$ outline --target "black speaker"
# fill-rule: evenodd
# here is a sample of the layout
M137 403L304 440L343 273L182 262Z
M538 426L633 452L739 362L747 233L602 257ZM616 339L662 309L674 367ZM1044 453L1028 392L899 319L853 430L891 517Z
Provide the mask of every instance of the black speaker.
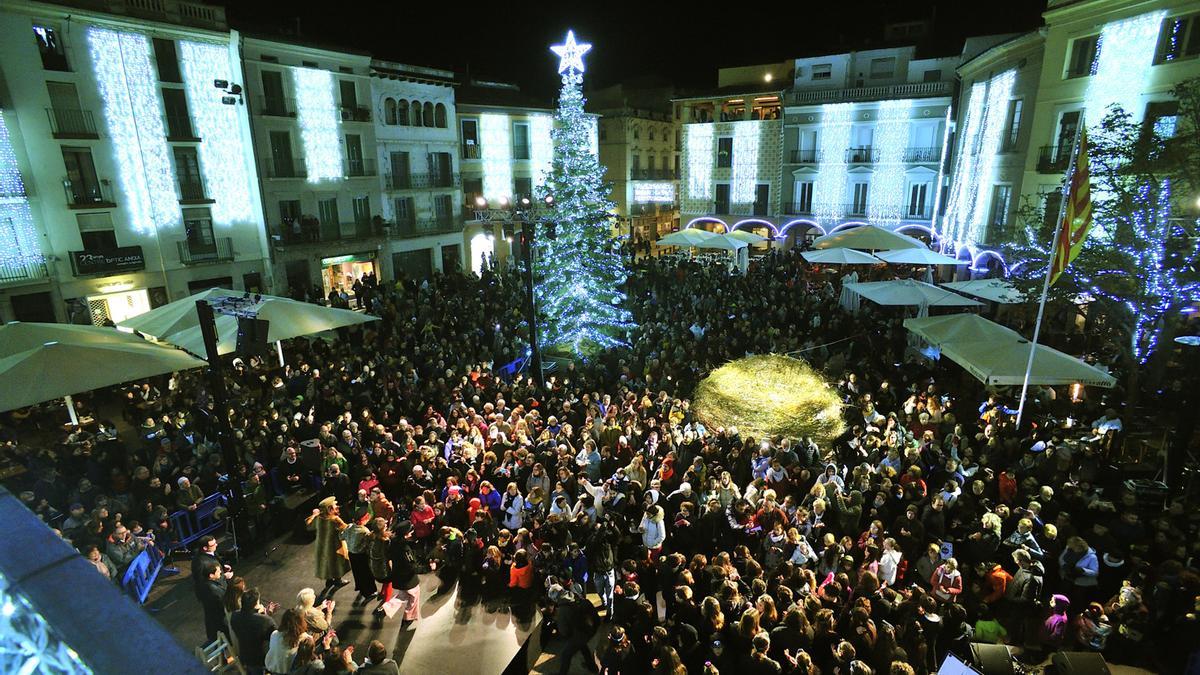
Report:
M238 317L238 328L236 350L239 355L245 357L266 355L268 346L269 321L255 318L243 317Z
M1050 661L1059 675L1110 675L1110 671L1102 654L1094 652L1061 651L1054 653Z
M973 642L971 648L972 665L983 675L1016 675L1008 648L1003 645Z

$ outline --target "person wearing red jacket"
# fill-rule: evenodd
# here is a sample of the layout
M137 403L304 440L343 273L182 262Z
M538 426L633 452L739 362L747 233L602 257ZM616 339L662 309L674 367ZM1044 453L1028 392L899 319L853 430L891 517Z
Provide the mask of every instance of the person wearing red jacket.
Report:
M412 525L412 538L414 542L425 542L428 538L432 536L434 528L433 523L435 516L434 509L426 503L423 496L419 496L415 499L413 508L410 514L409 519Z
M976 569L977 575L980 579L979 591L982 601L989 605L993 605L1005 597L1009 584L1014 577L1001 566L993 562L979 564Z
M934 572L931 577L931 588L933 596L943 603L954 601L962 591L962 575L957 569L957 561L953 558L947 558Z

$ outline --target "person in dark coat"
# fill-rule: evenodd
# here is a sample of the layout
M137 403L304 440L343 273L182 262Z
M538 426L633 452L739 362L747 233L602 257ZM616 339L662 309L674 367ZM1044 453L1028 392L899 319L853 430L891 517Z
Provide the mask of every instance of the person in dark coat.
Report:
M212 561L206 561L201 565L200 572L205 581L198 586L197 592L204 614L207 642L216 640L218 632L226 632L223 601L226 589L226 581L223 576L220 565Z
M402 627L406 628L419 617L420 590L416 556L411 546L413 527L410 521L401 521L396 527L388 553L392 564L391 579L394 591L405 602L405 613Z
M249 675L262 675L265 671L265 658L271 634L276 628L275 621L261 610L260 595L258 588L250 588L242 596L240 602L240 611L233 613L229 620L230 627L238 646L238 655L240 663Z

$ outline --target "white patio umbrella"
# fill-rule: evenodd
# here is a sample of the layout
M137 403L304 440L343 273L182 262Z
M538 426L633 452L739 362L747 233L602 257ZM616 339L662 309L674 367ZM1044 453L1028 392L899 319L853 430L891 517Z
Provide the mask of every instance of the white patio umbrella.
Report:
M59 398L65 398L72 423L78 424L71 395L171 372L205 366L205 362L175 348L153 344L137 336L111 328L79 325L14 322L0 327L0 411L11 410Z
M945 343L941 348L941 354L957 363L984 383L995 386L1018 386L1023 384L1030 351L1030 343L1023 338L1000 341L977 341L963 340ZM1037 345L1029 381L1030 385L1064 385L1078 382L1086 385L1110 388L1116 385L1116 379L1103 369L1084 362L1077 358L1043 345Z
M743 241L749 244L756 244L770 240L768 238L753 232L742 230L734 230L725 235Z
M690 228L671 233L657 240L656 244L660 246L675 246L690 247L694 246L718 234L705 230Z
M869 224L845 229L819 237L813 243L813 247L817 249L836 248L848 248L872 250L883 250L913 248L927 248L924 243L914 238L876 225Z
M695 245L697 248L732 251L736 251L746 247L749 245L746 241L726 234L716 234Z
M930 344L937 346L960 341L987 342L1001 340L1017 341L1022 339L1019 333L1007 327L975 314L964 313L939 316L904 319L903 326Z
M941 286L966 294L1002 304L1018 304L1026 301L1026 296L1010 282L1000 279L977 279L975 280L950 282L941 284Z
M855 294L882 305L899 306L935 307L958 306L964 307L973 306L982 306L982 303L930 284L909 279L887 281L854 283L846 284L844 288Z
M874 252L877 257L891 264L936 265L959 265L968 263L923 247L924 248L908 248L880 251Z
M801 256L810 263L846 265L861 264L877 264L882 262L880 259L870 254L849 248L832 248L802 252Z

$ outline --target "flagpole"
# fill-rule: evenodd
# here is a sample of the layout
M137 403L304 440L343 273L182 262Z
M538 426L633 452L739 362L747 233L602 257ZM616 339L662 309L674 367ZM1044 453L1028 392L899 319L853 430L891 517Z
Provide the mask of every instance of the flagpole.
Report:
M1055 260L1057 255L1061 229L1065 226L1064 220L1068 200L1074 197L1071 191L1072 182L1075 171L1080 135L1084 127L1084 121L1081 115L1079 126L1075 132L1070 159L1058 215L1051 248L1039 303L1039 307L1023 380L1016 421L1016 427L1019 432L1024 412L1034 359L1040 335L1040 330L1044 315L1046 302Z

